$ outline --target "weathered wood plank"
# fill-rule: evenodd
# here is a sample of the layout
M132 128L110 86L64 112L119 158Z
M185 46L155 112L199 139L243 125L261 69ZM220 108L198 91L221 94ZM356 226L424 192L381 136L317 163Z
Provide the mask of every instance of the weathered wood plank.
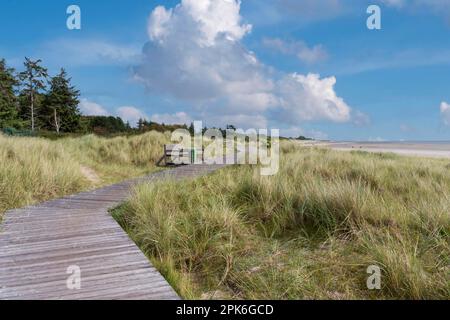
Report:
M134 186L140 183L158 181L167 179L176 180L205 175L223 166L191 165L158 172L145 177L124 181L118 184L49 201L34 206L8 211L0 228L0 299L37 299L48 300L73 299L179 299L175 292L128 236L107 212L108 209L121 203L129 196ZM65 283L69 275L66 273L69 266L78 266L81 271L81 290L70 290Z

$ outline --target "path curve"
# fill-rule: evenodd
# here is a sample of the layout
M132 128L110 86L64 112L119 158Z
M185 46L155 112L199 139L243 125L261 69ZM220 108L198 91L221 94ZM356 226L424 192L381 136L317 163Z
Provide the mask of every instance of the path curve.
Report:
M159 299L180 299L175 292L134 243L109 214L108 210L126 200L133 186L139 183L167 179L181 179L201 176L219 169L224 165L190 165L154 173L146 177L129 180L99 189L45 202L38 205L7 212L0 228L0 299L21 300L58 300L111 299L115 300L128 299L138 300ZM68 289L77 283L70 276L76 274L78 266L81 273L81 289Z

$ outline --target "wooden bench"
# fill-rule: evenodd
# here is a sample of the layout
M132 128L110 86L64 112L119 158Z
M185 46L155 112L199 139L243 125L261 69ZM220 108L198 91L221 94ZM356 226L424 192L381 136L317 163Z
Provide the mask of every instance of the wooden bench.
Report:
M181 148L177 145L164 145L164 155L162 159L161 159L159 163L163 161L166 166L181 165L185 165L194 164L196 160L201 160L203 163L203 149L185 148Z

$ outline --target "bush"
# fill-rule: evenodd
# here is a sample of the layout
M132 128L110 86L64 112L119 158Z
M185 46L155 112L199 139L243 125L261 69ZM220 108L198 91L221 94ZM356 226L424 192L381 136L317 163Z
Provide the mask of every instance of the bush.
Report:
M18 130L14 128L6 128L4 129L3 130L3 134L4 134L8 136L27 137L33 137L37 135L36 132L34 132L30 130Z

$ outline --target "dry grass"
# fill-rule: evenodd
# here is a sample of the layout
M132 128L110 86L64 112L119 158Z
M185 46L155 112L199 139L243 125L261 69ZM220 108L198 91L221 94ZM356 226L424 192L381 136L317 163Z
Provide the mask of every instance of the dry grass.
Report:
M319 149L300 149L294 144L284 144L280 173L272 177L260 177L258 168L245 166L227 168L213 175L192 181L151 184L142 185L127 204L115 211L115 216L157 267L184 298L287 299L447 299L450 295L449 273L450 195L450 172L448 160L435 160L400 157L390 154L345 153ZM382 290L370 291L366 286L368 265L378 265L382 270Z
M0 136L0 217L8 209L20 207L56 197L141 175L155 170L155 163L162 154L163 146L169 139L169 135L152 132L143 135L131 137L120 137L109 139L90 135L79 138L70 138L53 141L40 138L25 138Z

